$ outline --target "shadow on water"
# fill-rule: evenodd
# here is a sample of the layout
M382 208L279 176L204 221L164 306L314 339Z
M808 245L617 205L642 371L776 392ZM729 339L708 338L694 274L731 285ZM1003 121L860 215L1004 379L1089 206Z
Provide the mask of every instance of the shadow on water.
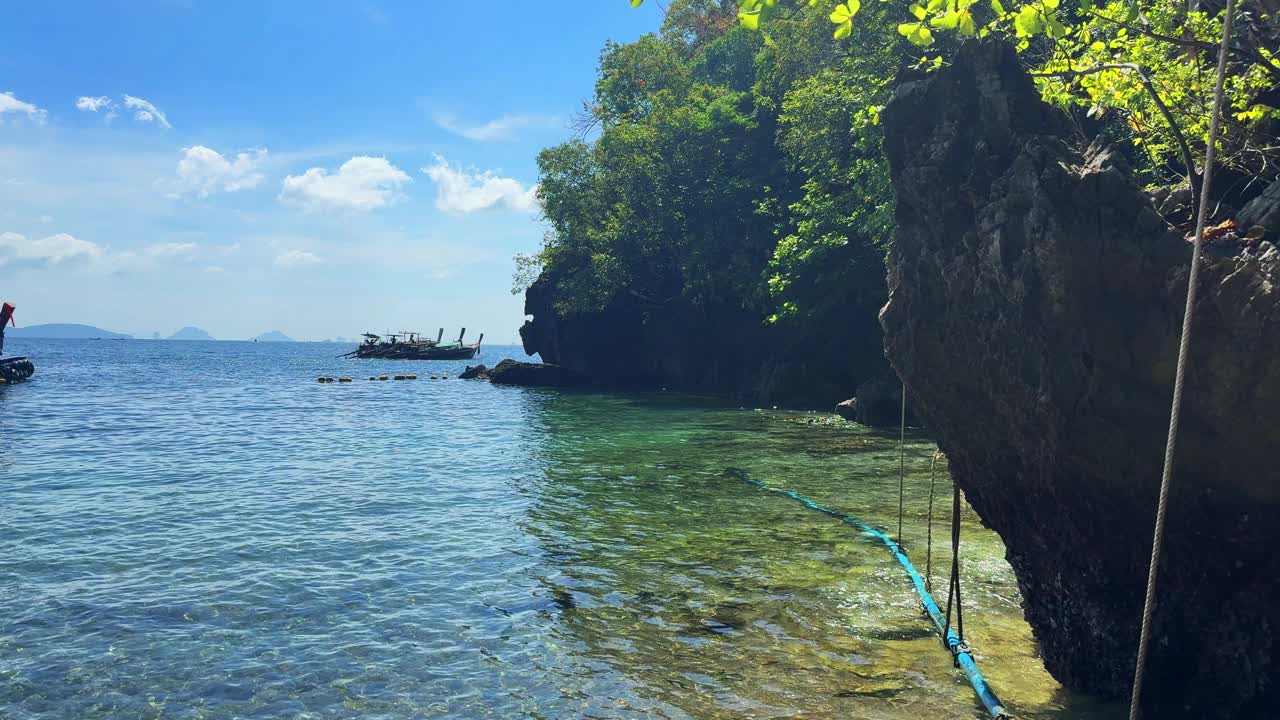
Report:
M767 413L673 399L563 395L547 401L541 420L546 426L545 480L528 514L526 530L538 539L552 567L540 579L559 624L585 655L627 675L643 695L692 717L984 717L983 712L919 611L904 574L882 548L862 540L850 527L725 475L726 464L742 467L773 484L792 488L886 528L897 521L897 437L847 425L817 422L805 414ZM997 536L982 528L970 512L966 517L966 608L985 673L1019 716L1049 719L1116 717L1117 709L1066 692L1045 673L1019 608L1017 590ZM909 439L910 485L927 488L933 445L918 435ZM908 509L908 542L922 545L928 498L913 496ZM950 563L948 551L935 547L935 568ZM938 492L951 494L944 466Z

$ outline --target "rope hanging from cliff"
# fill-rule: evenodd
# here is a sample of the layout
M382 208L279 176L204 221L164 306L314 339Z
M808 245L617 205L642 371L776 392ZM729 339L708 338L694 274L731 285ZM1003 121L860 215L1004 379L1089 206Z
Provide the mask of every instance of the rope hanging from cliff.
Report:
M925 611L953 657L955 664L968 679L978 698L992 718L1009 718L1008 713L981 673L968 647L949 625L924 581L907 556L901 545L882 532L852 516L820 505L808 498L793 491L772 487L751 477L744 471L737 468L726 468L726 474L768 492L791 498L811 509L838 519L852 526L885 546L904 569L920 599Z
M953 495L951 533L952 543L952 564L949 582L946 616L946 622L949 627L951 623L953 596L956 610L958 636L961 646L965 648L963 616L961 597L960 570L959 560L960 556L960 530L961 492L959 486L953 482Z
M1149 642L1159 564L1162 548L1169 492L1182 404L1185 374L1192 334L1192 321L1197 292L1204 234L1210 207L1210 192L1223 98L1227 58L1229 53L1234 0L1227 0L1223 16L1223 34L1218 56L1217 75L1208 134L1206 154L1188 283L1169 424L1153 539L1129 711L1129 720L1137 720Z
M926 555L926 571L925 576L926 588L931 592L933 591L932 582L931 558L932 552L932 523L935 492L936 470L937 461L941 455L941 451L936 451L932 456L930 483L928 501Z
M907 392L905 382L902 385L902 397L900 423L900 437L899 442L900 464L899 487L899 500L897 538L898 542L902 541L903 518L904 512L905 468L905 420Z

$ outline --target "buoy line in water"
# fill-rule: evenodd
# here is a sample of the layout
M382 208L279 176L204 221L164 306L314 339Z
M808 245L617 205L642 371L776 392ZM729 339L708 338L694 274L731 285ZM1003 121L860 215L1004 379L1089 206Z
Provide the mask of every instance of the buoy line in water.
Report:
M968 646L962 642L949 625L921 577L899 544L884 533L850 515L825 507L796 492L773 487L752 478L743 470L736 468L726 468L726 474L768 492L788 497L799 502L809 508L836 518L853 526L881 543L891 552L910 578L921 600L924 611L930 618L947 648L952 654L957 667L965 674L980 701L992 718L1007 718L1011 717L981 673Z
M419 379L417 374L401 374L390 376L383 374L384 375L369 376L368 381L385 381L389 380L402 381L411 381ZM337 383L352 383L353 379L349 377L344 377L321 376L317 378L317 382L322 384ZM449 373L433 373L428 378L432 380L449 380Z

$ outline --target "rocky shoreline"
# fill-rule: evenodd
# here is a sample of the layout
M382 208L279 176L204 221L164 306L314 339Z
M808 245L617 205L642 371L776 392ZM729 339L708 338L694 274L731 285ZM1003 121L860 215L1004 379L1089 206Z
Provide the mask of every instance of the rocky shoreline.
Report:
M556 387L560 388L581 387L591 384L589 379L580 373L554 364L544 363L533 363L504 359L493 368L489 368L485 365L467 366L459 378L464 379L472 379L487 380L495 384L540 387Z

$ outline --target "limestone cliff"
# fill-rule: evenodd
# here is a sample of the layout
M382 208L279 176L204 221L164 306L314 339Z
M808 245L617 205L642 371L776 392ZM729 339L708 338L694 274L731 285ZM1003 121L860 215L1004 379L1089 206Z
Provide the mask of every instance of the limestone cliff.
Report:
M897 204L898 236L890 261L889 301L881 315L889 360L908 386L917 412L951 460L952 473L981 517L1003 537L1049 671L1070 687L1121 696L1128 691L1136 646L1190 253L1184 234L1169 227L1116 153L1084 144L1060 113L1043 104L1010 48L991 41L963 46L951 67L903 83L883 116ZM1280 254L1270 241L1228 239L1208 247L1195 329L1145 697L1147 717L1270 717L1280 698L1275 599L1280 593L1280 467L1273 456L1280 445Z
M585 376L601 386L635 389L669 389L701 394L727 396L754 404L770 404L827 409L852 396L863 381L888 371L880 348L881 331L872 312L850 314L832 327L789 328L765 324L763 312L732 305L695 305L675 298L656 306L623 294L600 312L564 315L555 308L556 279L544 273L526 292L525 313L533 317L520 330L525 351Z

